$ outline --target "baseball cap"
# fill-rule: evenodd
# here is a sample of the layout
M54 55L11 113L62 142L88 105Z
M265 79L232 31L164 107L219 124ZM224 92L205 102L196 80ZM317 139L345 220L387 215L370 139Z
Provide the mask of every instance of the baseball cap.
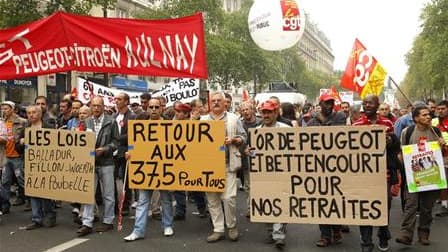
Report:
M15 109L15 103L11 101L5 101L0 104L2 105L8 105L13 109Z
M335 97L332 96L327 93L323 93L319 98L319 102L320 102L324 101L323 102L331 100L335 100Z
M191 112L192 108L191 107L189 104L181 103L176 103L174 107L175 110L178 111L187 112Z
M268 100L264 102L260 105L259 110L261 111L266 110L273 111L277 109L278 107L278 105L272 101L270 100Z

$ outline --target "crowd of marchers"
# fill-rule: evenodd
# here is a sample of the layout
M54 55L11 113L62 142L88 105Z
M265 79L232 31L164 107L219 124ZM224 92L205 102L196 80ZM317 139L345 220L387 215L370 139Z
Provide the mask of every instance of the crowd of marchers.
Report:
M361 251L373 251L376 243L379 250L386 251L390 249L390 240L394 237L396 242L408 246L412 245L415 231L420 244L430 245L430 232L433 214L442 217L448 216L448 193L447 189L410 193L407 186L401 146L429 141L439 142L444 158L444 169L448 169L448 101L417 101L403 109L392 109L388 103L380 103L378 96L368 94L359 106L346 102L336 105L336 99L329 93L321 94L317 104L306 103L302 106L280 101L275 95L258 105L252 98L243 102L236 108L232 108L232 96L222 92L212 92L206 104L199 98L188 103L176 102L168 108L164 97L151 97L151 93L143 93L140 97L140 102L130 103L130 97L124 92L115 96L115 106L106 106L102 97L92 97L87 105L69 95L65 95L55 111L44 96L35 97L34 104L24 107L11 101L1 101L0 140L0 167L1 175L0 198L0 214L3 222L7 222L10 211L30 212L30 223L25 226L26 230L55 227L57 220L57 212L63 202L24 195L24 156L25 148L24 133L26 128L46 128L79 131L90 131L95 133L95 204L91 205L70 202L74 221L79 227L75 232L81 237L92 233L113 231L119 216L136 215L132 232L123 238L126 243L145 238L148 217L160 220L164 237L171 237L175 234L173 222L186 220L186 204L188 200L195 203L199 218L211 218L212 228L210 235L204 239L211 244L226 238L236 242L239 238L236 198L240 190L250 191L249 166L252 149L248 134L249 128L274 127L331 127L343 125L381 125L386 127L385 137L387 157L387 189L389 213L393 197L401 201L402 220L399 233L391 234L387 225L377 228L377 241L373 237L373 226L359 226ZM131 190L125 180L126 164L131 155L128 151L128 120L223 120L225 125L225 176L226 182L224 192L205 192L153 190ZM316 234L315 246L328 247L343 242L343 233L352 231L346 225L328 225L323 223L319 225L320 236ZM271 223L266 225L268 233L266 242L280 249L285 247L287 223ZM432 213L436 202L442 205L440 212ZM248 196L246 215L250 219L250 205Z

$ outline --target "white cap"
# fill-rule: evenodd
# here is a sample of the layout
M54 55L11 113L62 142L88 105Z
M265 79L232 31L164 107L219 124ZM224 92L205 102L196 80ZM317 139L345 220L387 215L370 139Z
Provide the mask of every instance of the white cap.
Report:
M15 109L15 103L11 101L5 101L0 104L2 105L8 105L13 109Z

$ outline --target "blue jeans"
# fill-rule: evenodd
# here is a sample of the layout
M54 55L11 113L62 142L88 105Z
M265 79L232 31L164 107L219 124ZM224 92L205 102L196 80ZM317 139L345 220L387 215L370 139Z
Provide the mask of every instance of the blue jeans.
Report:
M108 166L96 166L95 173L95 182L94 180L95 189L98 182L98 178L100 182L104 208L103 223L108 224L113 224L115 216L115 191L114 184L115 186L114 173L114 165L110 165ZM93 227L95 205L93 204L91 205L84 205L84 210L82 216L83 216L82 221L84 226Z
M193 199L196 204L198 210L201 211L205 211L206 207L206 205L205 192L199 191L190 191L189 194Z
M30 198L31 203L32 213L32 221L41 224L44 217L52 217L56 216L55 208L55 204L53 200L41 198L33 197Z
M24 199L25 195L24 194L24 172L23 159L19 157L20 158L6 158L6 163L3 169L2 177L1 182L3 189L6 193L5 194L5 200L2 207L4 209L9 209L10 205L9 200L11 195L9 194L12 182L13 182L13 176L16 176L19 186L19 193L18 197Z
M6 205L7 202L6 197L7 199L7 194L9 194L9 192L7 193L4 189L2 185L0 185L0 211L4 210L3 209L3 205Z
M360 229L361 241L361 247L373 247L372 237L373 231L373 226L360 226L359 229ZM380 241L383 240L387 241L391 239L391 236L388 225L384 226L382 226L378 227L378 231L377 235ZM391 188L391 186L388 182L387 188L388 202L388 210L387 214L389 218L390 215L390 211L391 207L392 196L390 188Z
M176 217L177 216L185 216L186 210L186 195L185 191L175 191L173 192L176 203L175 212Z
M139 199L137 204L136 211L135 221L133 233L140 237L144 237L146 232L148 213L150 205L150 201L152 196L153 190L139 190ZM164 228L173 226L173 220L172 197L171 192L162 190L160 191L162 203L162 227Z

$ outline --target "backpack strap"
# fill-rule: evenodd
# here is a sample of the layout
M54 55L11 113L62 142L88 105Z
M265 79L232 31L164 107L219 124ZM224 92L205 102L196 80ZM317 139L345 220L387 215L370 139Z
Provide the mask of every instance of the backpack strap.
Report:
M410 138L415 128L415 125L412 125L406 128L405 136L404 140L406 141L402 144L404 145L408 145L410 141Z

